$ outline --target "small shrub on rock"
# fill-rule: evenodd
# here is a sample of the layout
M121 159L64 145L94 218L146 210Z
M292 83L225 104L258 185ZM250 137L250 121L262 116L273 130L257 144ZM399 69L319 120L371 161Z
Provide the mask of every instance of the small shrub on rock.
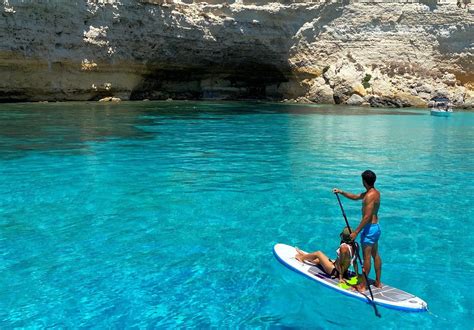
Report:
M371 87L371 84L368 82L371 80L372 76L370 74L366 74L364 78L362 80L362 84L365 89L367 89Z

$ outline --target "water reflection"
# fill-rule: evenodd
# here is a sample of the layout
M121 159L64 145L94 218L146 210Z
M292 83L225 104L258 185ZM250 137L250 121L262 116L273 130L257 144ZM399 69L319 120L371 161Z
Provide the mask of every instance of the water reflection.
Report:
M125 102L118 104L82 103L15 104L0 105L0 158L14 158L23 156L32 151L67 154L88 153L90 150L87 142L106 140L111 138L130 139L148 139L159 133L160 120L166 118L166 120L225 120L231 116L246 114L263 114L286 113L295 115L314 114L368 115L368 113L393 114L400 114L393 111L344 107L279 104L252 102ZM413 114L406 111L402 114Z
M139 117L141 109L127 105L111 104L61 103L59 104L24 104L2 105L0 113L0 147L1 157L19 157L30 151L42 151L66 153L79 153L88 152L87 141L98 141L114 137L129 138L147 138L150 134L140 130L135 126L147 124L152 120Z

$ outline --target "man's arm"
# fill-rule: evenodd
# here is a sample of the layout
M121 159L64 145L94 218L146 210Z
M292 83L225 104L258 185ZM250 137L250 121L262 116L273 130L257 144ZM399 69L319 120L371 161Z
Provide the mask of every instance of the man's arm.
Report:
M366 193L367 192L365 192L358 194L354 194L347 192L345 192L337 188L334 188L333 191L333 193L338 193L342 195L347 198L354 200L359 200L364 198Z

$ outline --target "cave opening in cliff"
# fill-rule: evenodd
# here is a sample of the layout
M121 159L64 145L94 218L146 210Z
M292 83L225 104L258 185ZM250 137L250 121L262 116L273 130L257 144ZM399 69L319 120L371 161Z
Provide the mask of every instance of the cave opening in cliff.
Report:
M156 68L146 75L143 80L132 92L130 98L132 100L151 99L149 100L178 99L206 100L213 99L238 100L249 99L278 99L282 96L277 89L280 84L288 81L289 69L282 70L276 66L254 62L249 62L223 66L218 66L179 68Z

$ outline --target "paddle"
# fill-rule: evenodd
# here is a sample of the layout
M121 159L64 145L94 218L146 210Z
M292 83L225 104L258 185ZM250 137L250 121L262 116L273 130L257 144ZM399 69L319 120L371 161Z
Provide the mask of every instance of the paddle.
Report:
M375 315L380 318L381 316L378 311L375 303L373 295L368 278L368 277L363 268L363 264L361 259L360 256L359 251L356 247L356 255L358 260L361 265L362 269L362 272L365 278L366 283L368 287L372 301L372 305L374 309ZM352 233L351 229L349 224L343 207L341 201L337 192L335 194L339 203L342 213L346 223L346 225L349 231L349 233Z

